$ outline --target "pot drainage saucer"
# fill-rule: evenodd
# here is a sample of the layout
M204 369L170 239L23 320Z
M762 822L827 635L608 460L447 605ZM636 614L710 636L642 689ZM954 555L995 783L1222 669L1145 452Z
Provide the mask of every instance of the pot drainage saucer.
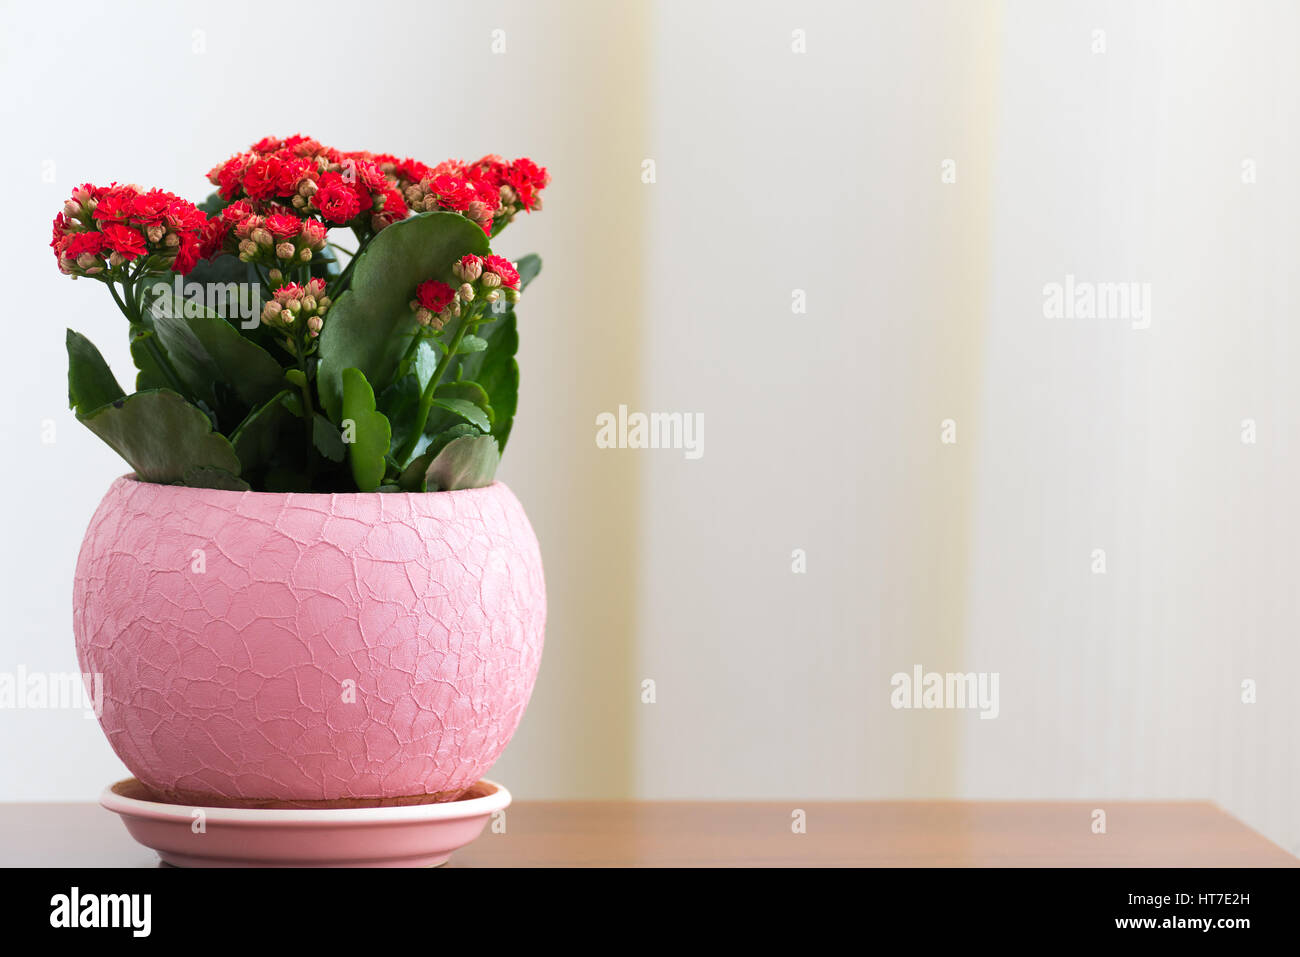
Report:
M314 809L279 809L207 807L165 803L134 796L147 793L133 777L105 789L99 803L121 817L129 833L138 842L156 851L165 863L185 867L417 867L438 865L479 836L491 815L509 805L512 797L502 785L483 779L456 801L381 807Z

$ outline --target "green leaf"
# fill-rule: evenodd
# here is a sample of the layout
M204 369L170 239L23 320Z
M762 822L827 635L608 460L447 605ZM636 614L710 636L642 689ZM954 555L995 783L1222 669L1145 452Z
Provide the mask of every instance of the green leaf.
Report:
M221 197L219 193L214 191L210 194L201 202L195 205L203 212L210 217L217 215L231 202Z
M346 435L349 421L353 427L348 451L353 478L359 491L375 491L383 481L391 438L391 429L388 419L376 409L374 392L364 373L360 369L350 368L342 370L342 387L341 419Z
M425 478L427 489L431 491L447 491L483 487L492 483L500 458L496 439L489 435L456 437L438 453L429 466Z
M445 351L445 347L437 341L425 338L421 340L411 363L411 370L415 373L421 394L432 378L440 358Z
M494 418L494 414L487 391L479 383L469 380L460 380L449 382L442 382L435 388L434 393L435 398L460 399L470 402L482 409L490 423Z
M491 433L497 438L500 449L504 451L512 426L518 403L519 371L516 357L519 341L514 310L482 329L489 345L484 352L461 360L460 376L474 380L487 392L493 415Z
M418 284L430 278L456 283L450 266L468 252L484 256L490 252L486 235L474 223L457 213L439 211L419 214L384 228L360 253L353 268L350 288L337 298L329 310L319 341L318 387L324 407L332 420L339 421L343 400L343 370L357 368L371 385L382 391L391 384L418 325L408 305Z
M138 373L136 379L136 391L146 391L168 387L168 379L148 348L148 340L155 337L153 332L145 330L133 334L130 343L130 351Z
M458 353L468 354L482 351L486 349L488 344L484 338L474 335L464 335L458 348Z
M320 413L315 413L313 420L313 441L317 450L328 459L335 462L342 462L346 456L346 448L339 428Z
M417 446L418 452L407 467L403 470L399 478L399 483L405 491L426 491L426 474L431 463L447 444L457 438L464 436L476 436L482 434L476 427L468 423L461 422L434 436L426 439L423 448Z
M223 469L210 466L199 466L186 471L183 482L188 487L205 488L238 491L247 491L252 488L245 480Z
M268 352L240 334L231 323L217 315L184 302L168 291L159 297L152 312L155 334L165 349L177 373L188 389L215 409L222 405L228 386L246 409L263 404L280 390L284 381L284 370Z
M141 480L159 483L179 483L191 469L210 466L238 475L241 471L240 462L230 442L222 435L212 431L210 422L203 412L175 392L161 389L136 393L116 400L87 415L77 417L127 461Z
M251 412L232 433L231 442L242 466L241 472L246 475L270 465L280 452L294 440L294 432L298 432L298 441L302 442L300 430L303 424L290 406L296 395L287 389L278 393L265 403Z
M87 414L125 396L123 391L97 348L89 339L69 329L66 333L66 346L69 360L68 375L69 407L79 414Z
M187 276L154 276L146 281L142 302L145 324L151 327L157 310L181 310L188 314L221 316L245 336L261 342L274 341L274 332L260 323L262 305L269 294L254 266L229 255L222 255L210 260L200 261ZM174 306L167 298L183 303L183 307Z
M520 289L521 293L535 279L542 269L542 259L536 254L527 254L519 259L516 265L517 271L520 277Z
M485 411L473 402L458 398L440 398L435 394L432 403L432 407L439 408L458 416L473 424L484 432L491 432L492 425Z
M377 407L390 422L392 434L392 446L389 453L395 453L416 426L416 420L418 412L421 388L416 374L412 372L401 377L384 391L377 399Z

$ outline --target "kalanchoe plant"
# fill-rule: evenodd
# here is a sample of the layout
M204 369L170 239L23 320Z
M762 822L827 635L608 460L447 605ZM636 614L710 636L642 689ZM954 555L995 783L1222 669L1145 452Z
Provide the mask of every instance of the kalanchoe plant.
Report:
M136 391L126 394L91 341L69 329L69 401L78 418L120 454L144 481L258 491L435 491L490 485L515 415L519 381L515 305L541 266L535 255L512 262L493 253L488 243L520 212L537 210L550 175L528 159L426 164L382 154L340 152L304 136L264 139L208 173L217 191L199 207L163 190L121 185L78 187L54 221L54 249L61 272L104 283L128 322ZM332 231L350 230L356 249L334 245ZM351 256L342 269L335 249Z

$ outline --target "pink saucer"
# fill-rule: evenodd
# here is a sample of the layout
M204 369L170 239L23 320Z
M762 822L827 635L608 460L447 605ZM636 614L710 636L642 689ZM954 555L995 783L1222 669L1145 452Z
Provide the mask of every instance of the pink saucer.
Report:
M100 804L121 817L133 839L157 852L165 863L186 867L417 867L438 865L479 836L491 815L509 805L512 797L503 786L483 779L458 801L383 807L334 809L268 809L201 807L170 804L128 796L141 788L133 777L105 789Z

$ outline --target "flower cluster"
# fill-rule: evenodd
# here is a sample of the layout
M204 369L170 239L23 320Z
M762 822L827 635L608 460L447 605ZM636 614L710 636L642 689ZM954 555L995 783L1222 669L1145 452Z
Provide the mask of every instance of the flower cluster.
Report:
M452 265L452 272L463 284L458 291L462 301L469 302L481 296L487 303L494 303L503 297L509 302L518 302L520 288L520 278L515 264L500 256L492 255L481 257L474 255L466 255Z
M204 213L189 202L161 189L142 190L138 186L113 184L107 187L85 184L75 189L53 222L53 248L61 271L72 276L114 274L129 262L146 257L150 265L180 273L189 272L200 259L214 255L220 242L219 232Z
M325 294L326 282L319 278L312 278L305 284L290 283L276 289L271 300L264 305L261 317L262 322L270 327L292 331L305 331L309 337L317 337L323 325L323 318L332 302Z
M457 211L479 224L489 236L503 228L521 210L530 211L541 208L541 191L550 181L549 172L525 157L507 164L500 156L489 155L473 163L447 161L429 170L419 181L407 186L403 193L407 206L416 213L437 209Z
M461 314L461 300L455 289L446 283L435 279L430 279L420 283L416 288L415 298L410 302L410 306L421 326L429 327L440 331L450 319Z
M441 280L431 279L419 284L410 306L421 325L440 331L451 318L460 316L463 308L476 301L492 305L502 299L512 303L518 301L520 294L520 278L515 264L499 256L491 255L480 257L469 253L452 264L452 273L461 283L456 289Z
M268 206L264 213L255 212L253 204L247 200L238 200L223 209L220 219L224 233L234 245L234 252L241 261L270 264L278 268L307 263L326 245L327 227L318 220L299 217L286 207Z
M253 213L266 213L270 205L302 218L317 218L331 225L365 227L374 233L409 215L401 190L408 182L406 176L422 174L426 168L415 161L361 152L343 153L307 136L294 136L286 139L266 138L253 145L248 152L237 154L208 172L222 199L248 202Z

